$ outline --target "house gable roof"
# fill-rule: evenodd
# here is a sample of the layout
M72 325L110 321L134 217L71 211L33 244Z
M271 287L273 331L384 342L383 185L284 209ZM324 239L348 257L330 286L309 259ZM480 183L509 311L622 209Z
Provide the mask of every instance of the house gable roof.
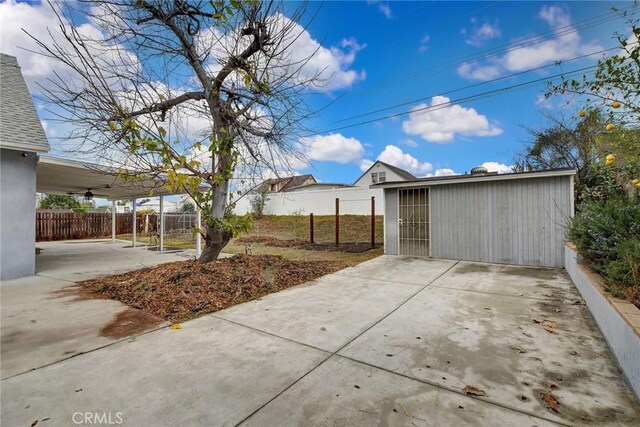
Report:
M5 54L0 54L0 147L4 148L34 152L47 152L50 148L46 136L16 58Z
M405 170L378 160L372 164L367 170L354 181L354 185L361 179L370 172L371 169L377 164L383 165L401 177L406 180L413 180L418 179L414 175Z
M295 187L303 186L307 180L310 179L315 183L317 182L314 176L310 174L304 174L306 175L301 175L279 178L270 179L264 182L263 185L269 185L281 183L284 183L283 187L279 191L283 192Z

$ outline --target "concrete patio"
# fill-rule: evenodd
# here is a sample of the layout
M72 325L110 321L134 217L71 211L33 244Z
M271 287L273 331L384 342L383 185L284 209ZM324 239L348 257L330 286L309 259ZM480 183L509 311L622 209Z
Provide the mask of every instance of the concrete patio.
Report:
M95 413L121 417L124 425L247 425L264 426L307 425L537 425L639 425L640 409L620 376L615 363L581 299L563 270L531 268L384 256L288 290L184 323L181 331L162 328L2 380L2 424L27 426L39 419L44 426L73 424L74 414ZM558 400L557 412L550 409L540 396L550 391ZM487 396L468 396L462 390L469 385L482 390ZM74 319L73 305L69 306L69 319Z
M141 333L168 324L162 320L116 301L86 295L74 282L109 274L114 274L171 261L182 260L193 255L185 252L177 254L161 254L149 251L144 247L132 248L130 242L105 240L39 242L37 246L43 250L36 258L36 275L2 282L0 286L1 304L1 367L2 379L47 365L115 342L128 336Z

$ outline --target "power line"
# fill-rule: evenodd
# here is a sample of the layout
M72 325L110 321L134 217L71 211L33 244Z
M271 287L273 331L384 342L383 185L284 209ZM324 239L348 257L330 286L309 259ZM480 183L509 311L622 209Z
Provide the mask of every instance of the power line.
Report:
M513 43L508 43L470 55L463 56L417 71L397 77L373 82L374 88L382 88L387 87L384 83L390 83L408 81L414 81L416 76L428 73L433 74L445 71L468 62L472 62L481 60L485 60L510 52L528 47L572 33L616 20L621 18L618 14L611 16L612 12L606 12L608 13L596 15L592 17L521 39ZM632 5L628 7L618 10L618 13L623 12L628 9L632 9ZM350 91L345 96L349 93L357 93L362 91ZM371 86L366 91L372 92Z
M390 106L356 115L338 120L335 122L338 123L348 121L369 115L389 110L426 100L435 96L440 96L447 95L476 87L493 83L543 69L554 66L558 66L564 63L578 60L597 55L613 50L619 49L619 46L609 48L575 57L530 69L496 78L489 80L443 92L425 96Z
M555 78L564 76L568 76L581 73L588 70L595 69L597 65L590 66L574 70L567 73L562 73L525 82L472 95L429 106L422 107L385 116L335 128L325 130L304 136L306 138L322 134L360 126L367 124L402 116L408 114L418 112L424 114L441 109L446 108L456 103L479 99L497 94L511 91Z

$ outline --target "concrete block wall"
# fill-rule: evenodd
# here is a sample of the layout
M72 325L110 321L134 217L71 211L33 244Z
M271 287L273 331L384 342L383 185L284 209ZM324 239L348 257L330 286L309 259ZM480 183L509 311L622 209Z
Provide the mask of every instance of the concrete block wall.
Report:
M369 215L371 207L370 198L374 195L376 202L376 215L383 215L384 211L383 189L371 189L363 187L355 188L346 188L322 190L301 191L277 193L269 193L265 205L265 215L289 215L296 214L333 215L335 211L335 199L340 198L340 214ZM238 201L234 213L240 215L251 212L251 194Z
M621 368L624 376L640 402L640 310L630 303L613 297L605 293L600 277L583 266L578 261L577 251L569 245L565 245L565 268L585 301L591 313Z

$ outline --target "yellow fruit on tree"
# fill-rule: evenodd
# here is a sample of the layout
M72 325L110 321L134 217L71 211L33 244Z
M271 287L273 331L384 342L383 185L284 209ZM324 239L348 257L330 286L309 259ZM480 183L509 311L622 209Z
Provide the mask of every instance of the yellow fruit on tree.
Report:
M587 114L585 110L581 110L579 113L580 118L581 117L585 117Z
M605 164L609 166L610 165L612 165L615 161L615 156L611 154L610 154L605 157Z
M632 182L633 185L636 185L640 183L640 179L636 178L637 179L633 179Z
M613 101L612 107L615 109L620 108L621 104L620 102L616 101L614 103Z
M615 129L615 125L611 123L610 123L606 125L606 129L607 131L611 131Z

